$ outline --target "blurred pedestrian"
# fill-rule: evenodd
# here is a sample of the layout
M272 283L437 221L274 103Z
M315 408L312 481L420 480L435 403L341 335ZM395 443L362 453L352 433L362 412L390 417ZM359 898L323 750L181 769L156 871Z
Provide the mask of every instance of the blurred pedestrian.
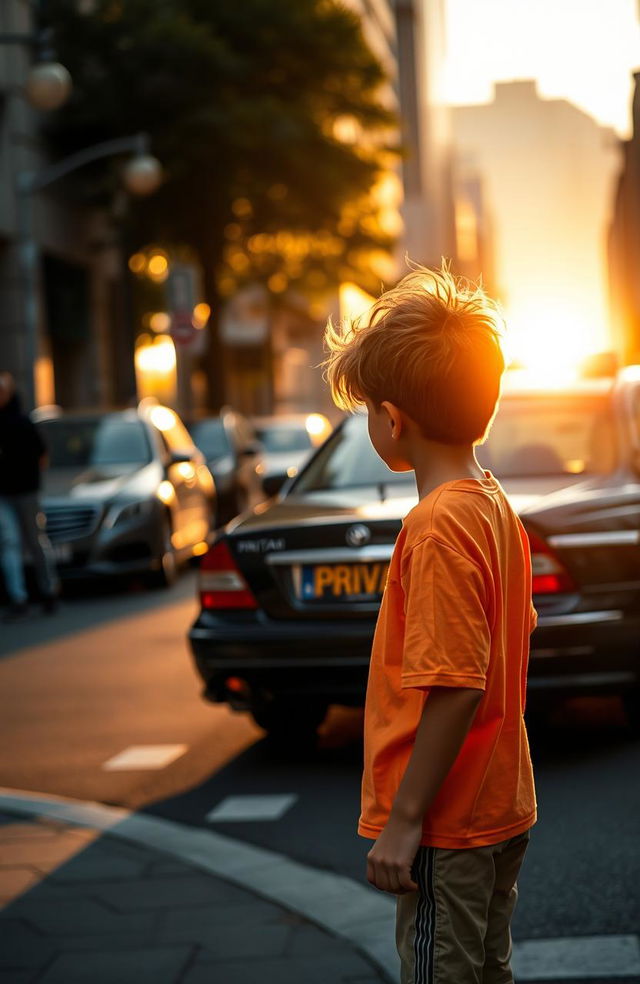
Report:
M42 472L47 462L46 447L36 427L26 414L22 412L12 376L6 371L0 374L0 563L10 604L3 620L12 621L27 617L29 612L29 602L23 566L23 543L27 548L33 562L44 613L51 614L57 609L58 583L51 548L44 529L39 499Z
M531 598L531 564L527 535L496 479L477 464L473 447L484 440L496 409L504 363L500 343L502 321L497 306L479 289L460 283L443 267L440 271L414 270L375 304L367 317L341 330L327 326L327 371L335 401L345 410L366 404L371 444L392 471L414 470L420 500L405 518L392 556L373 643L365 713L365 760L359 833L376 841L368 854L367 877L376 888L397 895L396 939L401 962L401 983L512 984L510 922L517 896L516 881L536 817L535 788L523 716L530 633L536 623Z

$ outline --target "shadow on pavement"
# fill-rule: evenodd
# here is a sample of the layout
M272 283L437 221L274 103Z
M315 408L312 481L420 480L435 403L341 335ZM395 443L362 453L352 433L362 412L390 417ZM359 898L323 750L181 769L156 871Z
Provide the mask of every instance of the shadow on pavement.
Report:
M150 589L140 580L106 579L92 579L65 584L59 607L55 614L47 616L42 614L37 602L33 603L30 617L24 621L3 625L0 635L0 657L13 655L23 649L56 641L70 634L93 628L121 617L140 615L155 608L193 599L195 617L196 571L188 567L183 571L176 584L168 589Z

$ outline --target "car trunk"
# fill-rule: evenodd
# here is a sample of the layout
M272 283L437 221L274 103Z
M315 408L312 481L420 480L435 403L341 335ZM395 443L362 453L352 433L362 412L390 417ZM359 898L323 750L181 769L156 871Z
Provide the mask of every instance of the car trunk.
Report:
M359 489L338 493L309 493L302 499L291 496L273 505L265 516L255 515L241 523L228 539L233 557L263 610L272 618L314 618L330 614L332 618L371 618L377 611L394 542L401 527L402 518L415 502L415 495L381 500L376 489Z
M370 618L377 611L386 569L403 518L416 501L416 494L410 485L385 490L378 487L292 495L241 522L228 539L234 559L264 612L272 618ZM506 494L525 525L546 542L576 583L575 605L582 593L581 607L624 607L640 604L640 493L637 486L628 485L621 495L619 478L611 476L611 486L582 478L552 477L502 480ZM347 534L358 526L365 526L370 538L354 546L349 544Z

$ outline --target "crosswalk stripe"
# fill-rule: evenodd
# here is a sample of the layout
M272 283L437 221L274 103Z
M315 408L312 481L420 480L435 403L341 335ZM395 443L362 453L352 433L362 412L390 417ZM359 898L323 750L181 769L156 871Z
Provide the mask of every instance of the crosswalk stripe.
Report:
M599 979L640 977L640 939L633 935L613 935L530 940L514 943L512 967L517 982Z
M117 771L162 769L184 754L189 749L187 744L164 744L162 745L147 745L131 746L111 758L102 764L102 769L106 771Z
M282 794L280 795L240 795L227 797L206 815L207 820L213 822L271 821L280 819L293 805L299 797L295 794Z

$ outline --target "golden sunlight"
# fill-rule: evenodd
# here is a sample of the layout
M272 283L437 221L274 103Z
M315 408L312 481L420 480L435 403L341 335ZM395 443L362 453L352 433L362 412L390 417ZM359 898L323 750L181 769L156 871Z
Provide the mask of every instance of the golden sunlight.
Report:
M582 310L570 304L563 298L541 298L535 302L511 308L506 310L507 326L505 349L508 362L517 362L545 381L555 378L566 378L567 374L574 373L586 357L607 347L607 331L605 326L597 321L589 309Z

